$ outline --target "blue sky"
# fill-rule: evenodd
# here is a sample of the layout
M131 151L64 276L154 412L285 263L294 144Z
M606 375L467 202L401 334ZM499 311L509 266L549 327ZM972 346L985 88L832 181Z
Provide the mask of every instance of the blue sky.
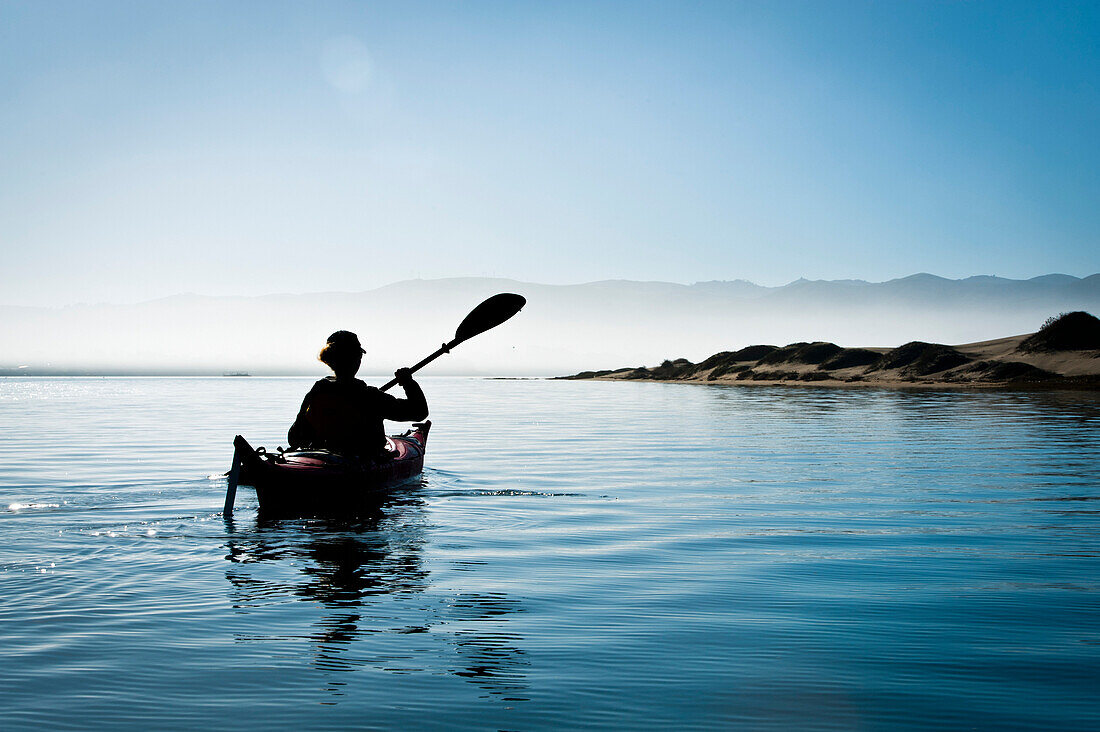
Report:
M0 304L56 305L85 301L130 302L185 292L243 294L365 289L412 277L501 276L554 284L617 278L687 282L741 278L773 286L801 277L882 280L924 271L950 277L989 274L1022 278L1055 271L1084 276L1100 268L1100 5L1044 2L390 3L2 2L0 21Z

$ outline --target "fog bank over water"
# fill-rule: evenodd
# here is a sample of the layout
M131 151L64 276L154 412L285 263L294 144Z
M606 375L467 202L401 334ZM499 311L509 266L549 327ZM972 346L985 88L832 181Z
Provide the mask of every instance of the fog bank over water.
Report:
M358 331L367 350L361 375L382 374L417 360L453 336L455 327L472 307L489 295L506 291L524 294L529 304L515 319L465 344L429 369L436 374L548 375L629 365L652 365L666 358L684 357L696 361L714 353L757 343L780 345L797 341L829 340L844 346L895 346L911 340L964 343L1035 331L1050 314L1083 309L1100 315L1100 273L1084 278L1053 274L1022 281L983 276L954 280L920 274L886 282L799 280L780 287L763 287L744 281L701 282L692 285L617 280L562 286L483 278L411 280L360 293L279 294L260 297L212 297L186 294L132 305L79 305L60 308L0 307L0 368L3 373L185 373L320 374L325 369L314 359L327 334L340 328Z

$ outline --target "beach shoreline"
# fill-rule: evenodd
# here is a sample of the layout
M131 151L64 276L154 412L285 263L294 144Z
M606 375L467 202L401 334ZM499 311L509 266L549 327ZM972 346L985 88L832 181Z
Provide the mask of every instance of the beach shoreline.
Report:
M904 391L909 390L921 391L940 390L963 391L1100 391L1100 377L1061 380L1054 382L1013 382L1007 381L991 382L864 380L858 381L818 380L811 381L791 380L681 379L675 380L652 378L626 378L614 376L603 376L580 378L568 377L549 377L549 380L592 381L630 383L657 383L699 386L772 387L840 389L878 389Z
M833 388L942 389L1048 389L1100 390L1100 320L1085 312L1075 312L1053 317L1038 332L958 345L914 341L894 348L872 347L844 347L824 341L791 343L785 346L753 345L735 351L717 353L697 364L685 359L666 360L657 367L634 367L584 372L555 378L567 380L637 381L727 385L814 386Z

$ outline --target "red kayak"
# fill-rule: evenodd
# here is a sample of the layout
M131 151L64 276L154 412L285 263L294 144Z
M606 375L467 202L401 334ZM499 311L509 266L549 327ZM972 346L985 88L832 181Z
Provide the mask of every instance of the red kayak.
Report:
M354 515L376 507L392 488L414 479L422 472L427 436L432 422L416 423L405 435L387 437L386 452L378 459L360 460L324 450L294 450L269 453L262 447L254 449L239 434L234 440L234 459L229 478L230 484L227 494L227 515L232 511L232 498L237 484L253 486L257 493L260 511L266 515L293 516L316 515Z

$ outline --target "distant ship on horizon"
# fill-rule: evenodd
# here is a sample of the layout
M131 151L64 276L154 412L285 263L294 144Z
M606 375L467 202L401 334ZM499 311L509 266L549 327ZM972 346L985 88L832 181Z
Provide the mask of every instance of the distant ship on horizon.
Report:
M224 372L222 377L250 377L252 374L245 372Z

